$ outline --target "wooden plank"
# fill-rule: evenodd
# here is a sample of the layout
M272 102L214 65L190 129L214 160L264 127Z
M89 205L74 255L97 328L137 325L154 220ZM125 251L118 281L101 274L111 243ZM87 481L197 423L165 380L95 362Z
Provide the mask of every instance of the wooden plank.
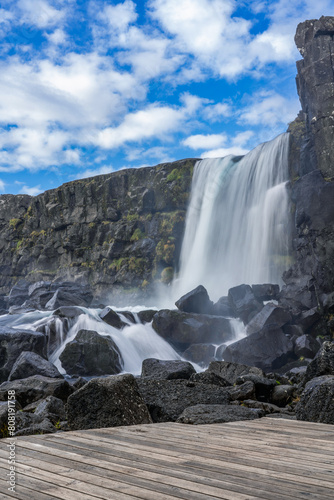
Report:
M60 499L59 495L55 496L48 494L42 493L38 491L27 488L20 483L17 486L14 492L8 490L8 484L0 478L0 490L7 493L0 493L0 500L8 500L9 498L13 498L21 500L33 499L34 500L49 500Z
M146 435L145 438L129 437L127 434L122 436L113 436L113 442L117 441L121 444L131 448L135 447L143 451L149 451L153 449L159 448L160 452L168 455L175 456L175 449L179 452L189 453L194 450L191 444L185 444L184 441L178 440L173 443L168 440L162 441L152 440L150 436ZM256 457L250 454L243 458L239 457L239 462L252 465L255 463L259 467L268 468L268 461L267 456L263 456L264 448L262 444L262 456ZM220 447L214 450L207 449L202 447L196 452L204 458L210 458L213 453L218 457L226 458L226 452L223 442ZM289 468L282 466L282 462L280 456L276 460L272 460L273 463L272 470L283 470L287 473L293 466L292 462ZM74 432L67 436L70 441L76 442L76 446L80 446L80 440L86 438L81 436ZM323 464L321 467L322 479L327 480L332 479L333 475L333 470L331 469L327 472L323 470ZM103 444L95 445L88 439L87 445L90 449L98 451L99 447ZM309 476L310 470L306 465L298 464L299 470L305 470L305 475ZM108 433L104 431L101 436L100 444L108 439ZM268 443L269 449L273 444ZM286 457L286 451L282 456ZM231 454L228 458L232 458ZM51 441L54 438L50 437Z
M289 448L301 442L298 440L292 440L289 432L280 438L276 435L263 433L250 435L248 431L241 435L241 433L215 434L208 434L202 431L202 429L197 426L194 430L193 426L188 426L182 425L182 429L178 427L165 429L164 432L154 426L143 433L132 432L124 430L120 431L115 437L123 435L134 435L138 437L143 435L158 436L160 440L167 439L177 439L177 436L181 436L185 441L191 441L194 437L198 441L212 444L214 446L220 444L220 438L224 437L224 443L235 443L238 441L246 445L250 444L253 450L255 439L262 447L262 443L274 439L271 445L275 448L282 448L288 444ZM334 452L334 446L330 443L316 443L316 448L314 445L314 440L303 437L305 451L309 452L310 446L314 455L320 452L322 456L325 450L327 455L334 457L333 453L327 453L327 451ZM95 432L108 431L103 429L97 429ZM300 453L296 449L296 455L300 457ZM289 439L288 443L286 442L287 436Z
M38 436L19 437L17 443L18 472L23 493L15 498L31 498L40 500L61 498L65 500L89 499L128 500L132 499L151 500L288 500L310 498L317 500L333 499L334 485L333 465L334 461L333 437L334 428L329 425L265 418L260 420L198 426L171 423L135 426L124 428L98 429ZM0 470L7 471L6 450L0 451Z
M274 478L288 479L296 483L307 484L332 488L334 487L334 482L330 482L321 477L320 473L317 478L310 477L306 471L303 475L296 475L295 473L272 470L267 470L264 468L259 468L254 466L251 461L245 464L232 463L227 460L211 458L205 457L205 466L210 465L216 467L223 472L226 466L228 467L240 470L249 470L262 475ZM48 443L48 446L43 446L44 449L56 454L67 453L70 455L73 453L65 451L69 448L63 444L58 442L59 443ZM113 462L108 455L108 450L106 450L104 454L95 449L95 454L102 459ZM194 460L194 454L184 454L183 458L187 465L193 464ZM31 443L24 443L27 448L40 449L42 445ZM83 447L84 450L87 450L87 454L92 457L93 450L91 446L89 448ZM73 443L76 449L81 446ZM55 444L55 448L52 449L52 444ZM181 455L176 453L176 457ZM116 467L115 463L113 467Z
M17 466L18 476L18 490L21 485L31 490L33 490L30 498L34 499L35 492L39 492L64 500L92 500L100 498L94 495L90 495L83 493L78 492L76 488L78 486L77 481L70 480L69 485L66 487L61 486L59 483L54 483L47 481L42 481L35 477L29 477L22 473L21 469ZM114 499L108 499L111 500L117 500L116 496Z
M311 495L322 495L322 498L332 498L332 493L326 488L303 485L303 491L299 492L296 488L296 483L284 481L276 478L275 483L279 489L279 493L275 492L271 494L272 480L258 476L252 472L245 471L239 476L229 475L225 468L223 473L213 473L210 471L201 469L201 463L197 465L198 469L188 468L180 464L162 462L154 460L148 465L142 461L125 460L117 458L117 464L134 465L148 471L157 471L157 468L161 468L166 476L182 477L182 473L186 472L191 480L205 483L205 477L218 480L217 486L223 487L222 480L231 481L237 486L234 491L240 490L240 484L243 492L246 487L247 494L252 492L248 488L254 488L259 496L263 497L267 500L276 500L292 498L305 498L305 493ZM31 450L23 450L23 454L33 461L40 458L44 463L50 461L52 466L56 463L63 466L73 467L77 470L85 471L88 470L97 474L103 466L100 461L100 468L96 467L91 464L87 465L78 462L74 465L72 461L52 455L43 454L39 451L38 453ZM113 476L114 472L110 471L110 465L102 471L103 476ZM115 477L119 477L118 471ZM135 479L130 476L132 482ZM293 489L293 497L290 496Z
M217 498L227 500L255 500L262 497L239 493L237 494L227 488L226 491L208 484L204 485L192 481L187 479L177 479L170 476L166 477L165 471L159 473L151 471L147 473L134 467L124 467L109 461L105 465L110 468L119 473L127 473L147 479L151 481L161 482L170 486L172 496L175 487L190 491L193 494L189 498L196 500L216 499ZM100 465L103 459L101 456L97 459L93 458L89 453L87 457L85 454L81 455L63 450L59 455L60 456L72 455L72 456L76 455L76 459L88 464ZM154 488L152 500L159 500L160 498ZM124 483L119 483L120 492L124 487ZM82 488L81 481L79 486ZM139 492L136 494L140 495L142 493ZM144 498L148 498L146 495Z
M183 500L187 499L192 500L217 499L208 494L212 485L207 478L201 478L201 481L196 481L193 475L192 480L206 486L206 494L193 491L195 485L189 483L190 489L180 488L174 485L172 489L173 496L166 496L171 490L170 485L177 482L173 478L164 476L163 478L166 484L158 482L154 479L152 472L147 475L146 481L142 481L131 475L113 473L109 470L94 469L97 474L92 474L92 466L87 466L83 472L79 471L77 464L75 470L70 470L64 467L57 467L54 463L47 465L47 462L35 460L31 469L35 475L38 467L37 473L49 477L49 473L54 473L88 482L90 485L101 486L108 488L117 489L117 485L121 481L136 487L137 490L139 486L146 499L150 498L152 500L179 498ZM240 485L221 480L215 482L215 486L219 489L220 498L230 498L231 494L226 491L229 490L248 495L256 495L256 498L260 498L267 499L271 498L278 499L290 499L297 498L294 496L268 495L268 491L263 491L259 486L255 484L251 487L244 484ZM149 487L153 490L149 492L144 489ZM112 476L113 481L109 481ZM47 469L48 473L44 473ZM115 483L115 479L119 480Z
M291 459L284 450L284 459L293 466L298 459L298 466L302 468L310 466L318 468L324 473L324 464L332 466L328 473L332 476L334 461L328 461L327 457L317 455L317 461L300 457L298 453L293 453ZM171 437L164 441L162 438L156 439L150 435L149 437L142 437L135 441L141 445L143 442L146 446L154 442L164 453L168 455L168 449L175 449L173 442L180 447L179 439ZM235 443L230 443L230 446L226 446L225 442L221 444L209 445L204 446L206 452L211 455L214 454L218 456L223 453L225 458L227 453L229 457L236 455L240 455L239 448ZM250 450L247 454L247 459L258 459L263 461L263 453L264 451L263 444L261 448L257 447L251 443ZM279 465L281 462L280 454L275 450L273 454L270 442L266 448L266 452L265 463L269 459L276 461ZM102 435L96 435L95 440L96 444L100 442L103 443L113 443L114 450L116 438L109 438L108 434L103 433ZM181 448L185 451L193 449L193 440L187 442L185 436L179 437L183 439ZM127 435L121 440L117 440L120 446L127 446L132 448L134 441L128 442ZM79 439L86 440L91 443L91 439L76 433L71 433L70 439L74 439L76 435ZM167 442L169 447L166 451L165 444ZM245 453L246 446L242 447ZM196 440L198 447L200 442Z

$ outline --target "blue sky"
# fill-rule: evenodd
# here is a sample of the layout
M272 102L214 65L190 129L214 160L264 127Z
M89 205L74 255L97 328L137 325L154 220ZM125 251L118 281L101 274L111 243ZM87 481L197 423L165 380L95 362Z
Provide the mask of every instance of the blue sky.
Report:
M140 167L188 157L209 157L241 154L286 130L288 123L294 119L300 108L295 86L295 63L300 57L294 43L294 33L299 22L334 14L334 0L279 1L187 0L110 1L102 0L3 0L0 4L0 193L25 193L34 195L68 181L130 167Z

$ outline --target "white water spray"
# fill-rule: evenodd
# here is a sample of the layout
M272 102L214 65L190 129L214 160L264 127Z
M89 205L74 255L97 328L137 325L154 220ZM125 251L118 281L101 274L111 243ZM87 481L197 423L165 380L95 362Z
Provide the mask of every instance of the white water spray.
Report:
M281 284L281 277L289 253L288 210L288 198L285 185L288 178L288 134L282 134L272 141L262 144L241 158L230 156L223 158L201 160L195 165L190 203L187 214L185 233L181 254L179 278L173 285L173 296L177 298L200 284L207 288L211 298L216 299L226 294L229 288L244 283L248 284L272 282Z

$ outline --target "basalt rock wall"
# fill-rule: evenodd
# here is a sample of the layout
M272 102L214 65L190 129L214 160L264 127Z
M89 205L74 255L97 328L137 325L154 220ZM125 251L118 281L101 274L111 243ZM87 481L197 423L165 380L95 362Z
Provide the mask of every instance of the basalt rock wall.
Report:
M138 290L148 295L153 283L162 282L167 283L172 279L173 269L177 266L183 233L185 216L195 158L146 168L124 170L109 174L71 182L33 197L24 195L0 195L0 294L5 294L21 277L31 281L60 279L77 280L90 283L97 293L111 293L114 298L121 292L137 297Z
M295 230L294 239L294 252L295 262L291 269L283 276L287 285L284 292L286 300L298 296L298 300L303 306L329 309L334 306L334 297L330 297L334 289L334 17L322 17L318 20L309 20L298 25L295 38L296 44L303 58L297 62L297 86L302 109L298 117L289 127L291 137L290 146L290 171L291 179L290 188Z

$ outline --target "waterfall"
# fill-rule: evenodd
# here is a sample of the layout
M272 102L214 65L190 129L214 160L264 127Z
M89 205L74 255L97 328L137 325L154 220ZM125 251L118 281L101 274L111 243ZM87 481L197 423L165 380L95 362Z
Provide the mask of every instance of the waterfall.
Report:
M177 298L200 284L204 285L213 299L226 295L229 288L243 283L250 284L271 282L281 283L281 274L287 266L287 259L289 254L288 203L286 184L288 177L288 152L289 134L283 134L271 141L260 145L242 157L228 156L224 158L206 159L197 162L194 171L190 202L187 214L184 239L181 252L179 277L173 284L173 296Z

